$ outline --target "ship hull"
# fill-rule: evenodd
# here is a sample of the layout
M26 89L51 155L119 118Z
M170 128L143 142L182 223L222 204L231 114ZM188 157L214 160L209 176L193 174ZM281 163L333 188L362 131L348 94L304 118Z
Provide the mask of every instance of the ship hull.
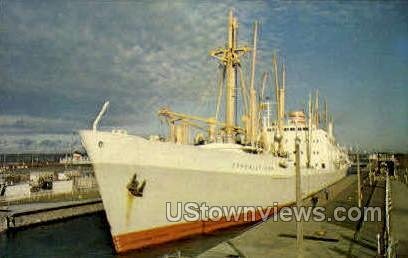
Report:
M279 168L278 161L268 156L260 157L256 155L248 156L248 162L252 159L254 163L249 165L252 169L241 169L241 165L235 160L246 160L247 156L231 152L202 150L194 151L192 146L175 146L157 143L151 143L137 136L121 135L91 131L81 132L82 142L91 157L111 231L116 251L121 252L171 241L193 235L211 232L215 230L262 219L261 210L274 206L282 207L293 204L295 197L295 178L294 169ZM241 213L238 219L227 220L224 216L207 220L188 221L183 217L176 221L170 221L168 212L170 207L172 220L181 212L177 207L177 203L204 203L209 207L260 207L253 218ZM302 172L302 190L304 198L338 181L346 175L347 167L337 169L315 170L305 168ZM146 181L142 196L136 196L129 191L129 184L136 174L138 182ZM180 164L180 159L175 164L172 157L178 157L186 154L189 161ZM207 159L214 153L219 154L217 159Z

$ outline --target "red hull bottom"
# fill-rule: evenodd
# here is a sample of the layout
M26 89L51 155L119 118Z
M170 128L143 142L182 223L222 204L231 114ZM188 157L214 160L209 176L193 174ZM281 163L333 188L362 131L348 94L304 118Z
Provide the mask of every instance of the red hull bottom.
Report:
M251 223L262 220L261 212L257 211L254 217L251 213L247 214L241 214L238 220L227 221L224 217L217 221L203 221L189 222L166 226L140 231L113 236L113 240L116 251L119 253L168 242L195 235L209 233L217 230L239 225ZM269 216L273 216L273 210L270 210Z

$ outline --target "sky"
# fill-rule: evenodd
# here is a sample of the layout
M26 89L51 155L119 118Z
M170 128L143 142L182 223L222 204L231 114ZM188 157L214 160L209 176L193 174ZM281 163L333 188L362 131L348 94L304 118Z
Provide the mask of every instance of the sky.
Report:
M352 2L320 1L88 1L15 1L1 0L0 9L0 152L59 152L80 146L77 130L90 127L104 101L110 99L110 106L100 125L105 129L124 128L130 133L145 135L166 132L165 126L159 122L156 112L161 106L170 106L172 110L204 116L214 116L216 103L218 62L208 55L211 49L224 46L226 37L227 11L232 9L239 20L239 40L241 45L250 45L253 21L259 21L260 26L256 76L256 87L260 88L261 74L272 71L272 53L276 50L287 66L287 110L304 108L309 92L316 90L328 100L330 113L334 116L336 137L341 144L348 147L355 146L367 150L408 152L408 2L356 1ZM251 56L243 58L243 71L248 75ZM272 80L268 80L266 95L273 96Z

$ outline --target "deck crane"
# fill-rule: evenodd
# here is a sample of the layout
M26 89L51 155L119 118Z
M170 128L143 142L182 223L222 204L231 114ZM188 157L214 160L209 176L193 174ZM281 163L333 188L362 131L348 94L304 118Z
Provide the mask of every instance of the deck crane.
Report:
M208 142L215 142L217 133L217 126L225 127L225 123L218 121L213 117L206 118L204 117L189 115L172 111L168 107L163 107L158 111L158 115L165 118L167 122L170 129L170 140L176 142L185 144L188 143L188 138L189 134L188 129L188 125L204 131L208 132ZM243 133L245 129L235 126L233 129L238 133Z

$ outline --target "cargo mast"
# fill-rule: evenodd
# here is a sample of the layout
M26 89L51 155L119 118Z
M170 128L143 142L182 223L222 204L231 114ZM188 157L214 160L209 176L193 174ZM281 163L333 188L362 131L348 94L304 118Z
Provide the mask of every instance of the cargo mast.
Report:
M235 141L235 133L236 123L235 118L236 112L235 108L236 98L236 73L237 67L240 63L239 57L251 50L247 47L237 47L237 36L238 22L236 17L234 17L232 11L229 11L228 20L228 30L227 43L225 48L219 48L214 50L210 52L210 55L220 60L224 66L225 78L226 93L225 112L225 141L230 143Z

